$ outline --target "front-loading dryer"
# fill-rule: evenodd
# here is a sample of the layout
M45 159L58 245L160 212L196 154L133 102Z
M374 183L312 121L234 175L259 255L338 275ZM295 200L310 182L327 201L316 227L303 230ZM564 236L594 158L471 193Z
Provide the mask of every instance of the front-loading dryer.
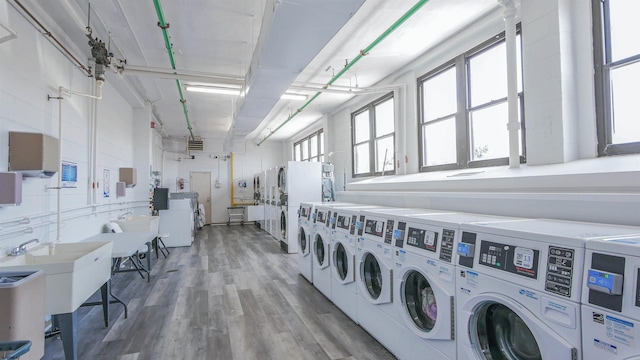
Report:
M359 212L363 210L376 208L378 206L366 205L353 205L345 207L338 207L333 209L333 215L330 221L332 225L331 236L331 245L330 249L331 253L331 301L342 311L355 322L357 322L357 313L356 306L357 302L356 263L356 224Z
M314 223L314 227L311 244L312 257L313 261L313 285L324 295L331 300L331 284L330 249L330 225L331 207L323 205L316 205L314 212L315 216Z
M583 359L588 360L602 359L621 360L640 360L640 235L639 237L592 240L587 243L582 298L582 305Z
M301 275L306 278L309 282L313 282L313 264L311 246L311 240L313 225L312 227L311 216L316 203L301 203L298 212L298 229L297 233L298 251L298 265Z
M635 233L637 229L596 224L541 219L495 223L461 225L462 236L457 248L458 262L456 285L457 307L458 311L457 326L458 357L466 359L582 359L581 294L586 240Z

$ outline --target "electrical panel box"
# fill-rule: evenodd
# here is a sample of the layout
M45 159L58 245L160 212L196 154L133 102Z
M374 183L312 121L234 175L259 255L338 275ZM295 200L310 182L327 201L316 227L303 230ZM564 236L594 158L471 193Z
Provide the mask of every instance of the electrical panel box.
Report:
M125 183L127 188L128 187L133 187L136 185L136 181L137 177L135 168L119 168L119 181Z
M9 171L16 171L21 172L24 177L40 177L47 178L53 176L58 170L60 166L59 147L59 139L41 133L9 132Z
M22 202L22 174L15 172L4 172L0 174L0 206L7 205L20 205Z

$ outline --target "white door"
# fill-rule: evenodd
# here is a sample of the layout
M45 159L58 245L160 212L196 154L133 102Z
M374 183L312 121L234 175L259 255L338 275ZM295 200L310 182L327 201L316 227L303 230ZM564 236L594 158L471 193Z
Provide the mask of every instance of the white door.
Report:
M211 172L190 172L190 188L192 192L197 192L199 195L198 199L200 204L203 204L205 209L205 224L211 224L211 213L212 209L211 202Z

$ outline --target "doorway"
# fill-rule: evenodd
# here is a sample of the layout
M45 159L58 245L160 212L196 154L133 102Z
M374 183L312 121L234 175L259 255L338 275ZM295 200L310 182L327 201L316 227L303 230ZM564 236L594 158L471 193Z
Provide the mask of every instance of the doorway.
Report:
M199 203L204 205L205 211L205 225L211 224L211 213L212 209L211 204L211 172L190 172L190 181L191 191L199 194L198 199Z

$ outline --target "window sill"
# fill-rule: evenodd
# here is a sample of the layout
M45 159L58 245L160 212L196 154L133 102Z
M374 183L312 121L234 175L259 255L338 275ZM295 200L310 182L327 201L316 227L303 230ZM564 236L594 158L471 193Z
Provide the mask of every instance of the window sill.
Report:
M569 163L533 166L523 165L519 168L511 169L507 166L461 169L437 172L375 177L347 184L347 191L421 191L444 192L524 192L601 193L629 193L640 192L640 154L629 155L580 160Z

